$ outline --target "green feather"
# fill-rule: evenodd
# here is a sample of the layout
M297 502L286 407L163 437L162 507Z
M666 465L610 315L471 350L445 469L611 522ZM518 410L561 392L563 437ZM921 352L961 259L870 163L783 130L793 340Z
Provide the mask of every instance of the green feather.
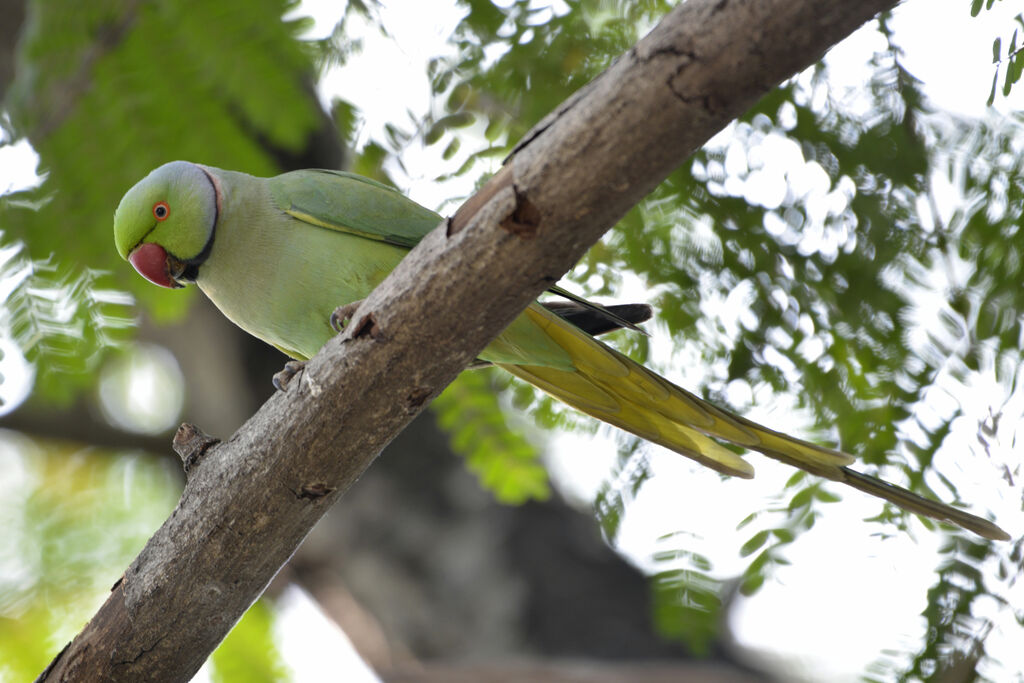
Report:
M327 170L302 170L284 174L268 180L268 185L275 205L291 216L306 223L409 249L416 245L419 240L442 221L439 215L423 207L383 184L354 174Z

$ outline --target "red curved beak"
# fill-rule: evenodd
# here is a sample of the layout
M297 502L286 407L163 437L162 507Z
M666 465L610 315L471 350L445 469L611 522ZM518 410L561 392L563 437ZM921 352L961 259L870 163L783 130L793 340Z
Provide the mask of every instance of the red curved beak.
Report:
M138 273L151 282L164 288L178 288L182 286L171 277L168 271L168 254L161 246L151 243L142 243L129 254L128 259Z

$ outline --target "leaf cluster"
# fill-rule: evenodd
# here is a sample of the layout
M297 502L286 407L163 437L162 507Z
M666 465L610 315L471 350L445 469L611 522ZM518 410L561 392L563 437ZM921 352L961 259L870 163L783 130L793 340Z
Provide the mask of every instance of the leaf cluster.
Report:
M992 48L993 57L992 62L995 66L991 88L987 103L990 107L994 103L997 91L1001 91L1003 97L1009 96L1013 86L1019 81L1024 73L1024 50L1017 45L1019 30L1024 29L1024 15L1018 13L1014 19L1020 28L1014 28L1004 54L1001 36L997 36L993 41ZM991 10L995 4L995 0L972 0L970 11L972 17L976 17L981 13L982 9ZM1002 88L999 84L1000 69L1005 66Z

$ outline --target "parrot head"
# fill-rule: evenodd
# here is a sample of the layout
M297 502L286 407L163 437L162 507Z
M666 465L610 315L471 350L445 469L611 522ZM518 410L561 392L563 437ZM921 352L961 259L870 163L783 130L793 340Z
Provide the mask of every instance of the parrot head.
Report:
M170 288L184 287L184 283L196 281L200 267L211 251L220 205L220 193L216 178L201 166L186 161L174 161L158 167L125 194L114 214L114 233L117 250L144 277L155 284Z

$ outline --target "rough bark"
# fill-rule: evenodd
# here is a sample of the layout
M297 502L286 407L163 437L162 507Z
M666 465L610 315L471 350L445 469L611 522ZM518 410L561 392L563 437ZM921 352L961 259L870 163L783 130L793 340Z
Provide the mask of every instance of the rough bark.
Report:
M829 47L879 11L894 5L894 0L692 0L672 10L652 33L534 129L499 173L448 224L431 233L361 306L344 334L328 343L284 393L277 393L232 437L206 451L193 467L178 507L135 559L94 618L41 676L41 680L140 680L187 681L273 577L324 512L357 479L379 452L468 362L536 296L568 270L592 243L697 147L784 78L813 63Z

